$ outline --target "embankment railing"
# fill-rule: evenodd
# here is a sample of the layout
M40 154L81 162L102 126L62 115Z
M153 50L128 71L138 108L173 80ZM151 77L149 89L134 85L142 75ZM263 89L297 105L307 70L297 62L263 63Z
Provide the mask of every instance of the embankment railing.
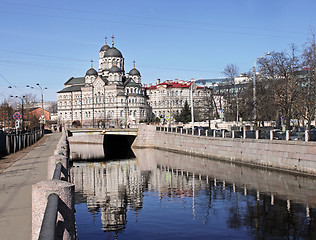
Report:
M194 130L191 128L173 127L169 127L157 126L156 131L168 132L182 134L211 137L230 138L256 139L282 140L290 141L291 140L298 140L308 142L312 140L316 140L311 138L310 131L307 130L303 132L292 132L288 130L284 132L271 130L269 131L254 130L248 131L245 130L241 131L228 131L224 129L214 129L194 128Z
M57 145L54 155L49 158L48 163L48 180L43 181L33 185L32 190L32 239L48 240L63 239L76 239L75 221L74 212L74 184L70 183L69 170L69 144L65 131L63 134Z

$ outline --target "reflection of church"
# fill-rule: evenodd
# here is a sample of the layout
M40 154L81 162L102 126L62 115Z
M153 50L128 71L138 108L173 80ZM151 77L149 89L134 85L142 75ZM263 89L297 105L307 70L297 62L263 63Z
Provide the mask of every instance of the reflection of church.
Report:
M66 81L63 89L57 93L58 109L58 116L60 123L68 125L97 126L114 127L122 127L138 123L147 119L149 113L145 89L141 84L141 74L135 67L129 71L129 73L125 73L124 66L124 59L122 54L118 49L114 47L114 35L112 38L112 47L108 46L106 42L101 48L99 52L99 71L95 70L91 63L91 68L87 71L84 77L73 77Z
M136 213L142 206L143 187L146 181L146 173L142 174L136 165L136 161L126 160L128 161L88 164L75 164L71 171L72 181L76 187L76 192L82 194L87 200L87 206L91 212L98 210L101 212L102 229L106 231L115 231L125 228L126 222L126 212L128 207Z

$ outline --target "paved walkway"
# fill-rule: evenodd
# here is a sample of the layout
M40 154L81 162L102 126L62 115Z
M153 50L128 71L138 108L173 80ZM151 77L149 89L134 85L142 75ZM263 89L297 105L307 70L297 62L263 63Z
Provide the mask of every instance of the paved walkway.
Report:
M31 191L32 185L47 178L47 159L52 155L61 136L61 133L55 133L46 135L35 144L17 153L1 158L0 159L0 239L12 240L23 239L31 239L31 230L32 226L31 219L31 210L32 202Z

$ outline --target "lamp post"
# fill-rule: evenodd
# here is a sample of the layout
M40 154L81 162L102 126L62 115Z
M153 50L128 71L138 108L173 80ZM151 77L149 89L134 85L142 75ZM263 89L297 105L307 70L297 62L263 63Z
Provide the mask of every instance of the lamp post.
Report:
M256 58L254 62L253 73L253 107L254 105L253 110L253 114L254 126L258 125L257 124L257 120L256 107L256 64L258 60L268 55L270 55L270 52L268 52L264 55Z
M39 88L41 91L41 98L42 112L42 116L40 117L44 118L44 114L43 101L43 90L47 90L47 87L43 88L41 87L39 83L36 83L36 84ZM29 88L34 89L34 87L27 85L25 86L27 87L31 87ZM43 128L43 124L41 121L40 125L41 123L40 127L41 125L41 129Z
M23 122L24 124L23 118L23 114L24 104L24 100L25 96L19 97L20 96L15 96L16 97L14 98L19 98L21 101L21 109L22 107L21 112L21 127L22 131L24 129ZM14 96L10 95L10 97L12 97L13 99Z
M192 82L189 88L190 90L191 106L191 115L192 131L192 135L194 135L194 110L193 103L194 105L193 96L193 91L196 87L195 83L193 82Z

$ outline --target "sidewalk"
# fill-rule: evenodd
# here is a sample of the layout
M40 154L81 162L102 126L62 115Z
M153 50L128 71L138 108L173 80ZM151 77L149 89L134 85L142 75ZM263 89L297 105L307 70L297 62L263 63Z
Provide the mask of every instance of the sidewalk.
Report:
M32 227L31 216L32 197L31 192L32 185L43 180L47 179L47 160L52 155L61 136L61 133L52 133L45 136L36 143L28 148L0 159L0 239L12 240L23 239L31 239L31 231ZM7 168L4 171L3 168Z

